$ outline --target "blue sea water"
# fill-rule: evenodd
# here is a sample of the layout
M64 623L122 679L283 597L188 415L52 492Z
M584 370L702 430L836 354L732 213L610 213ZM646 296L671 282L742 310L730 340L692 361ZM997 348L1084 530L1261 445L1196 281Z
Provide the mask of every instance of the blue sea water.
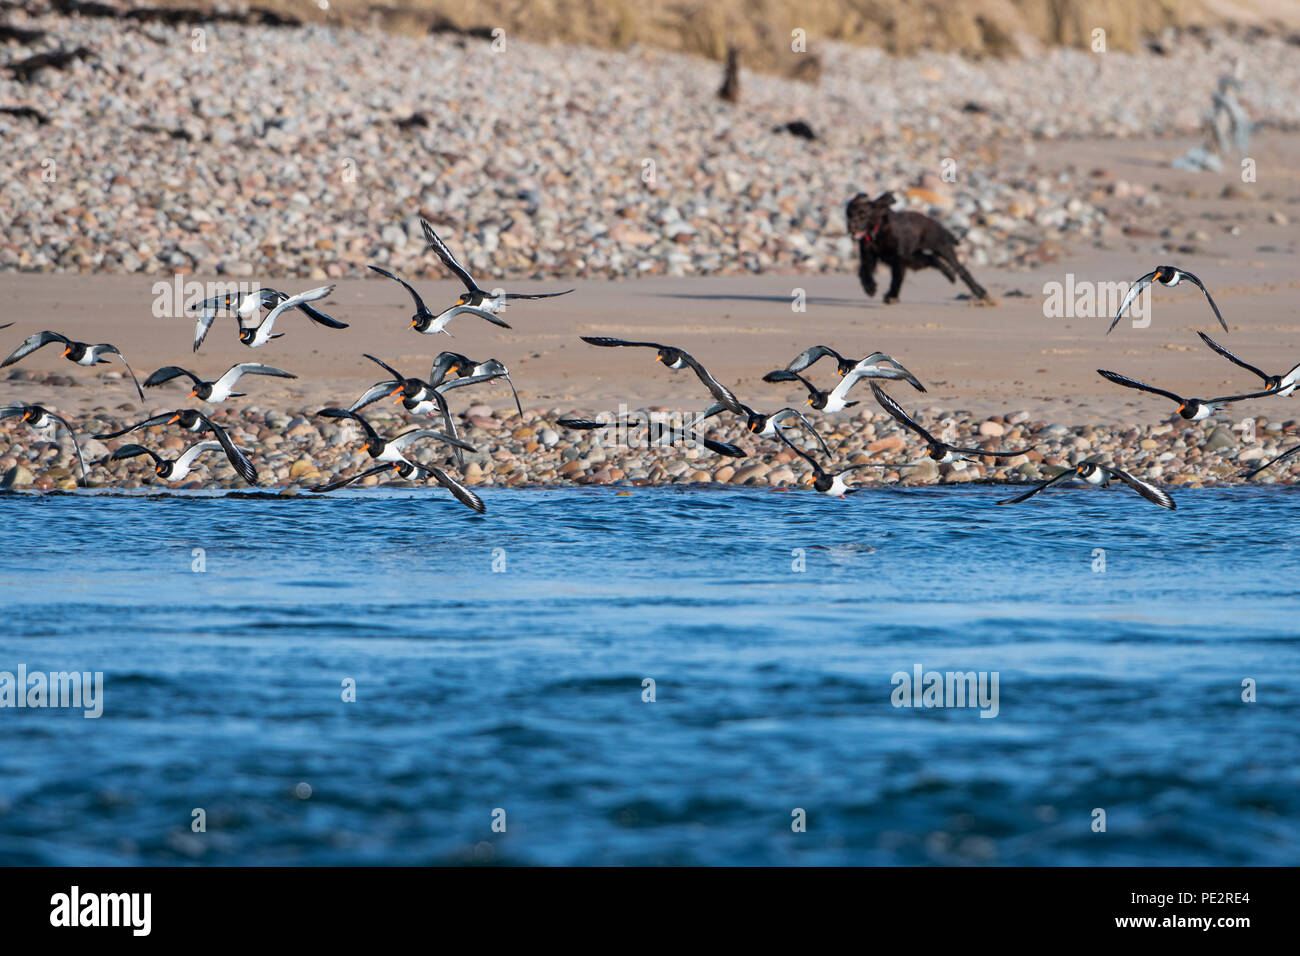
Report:
M0 861L9 864L1294 864L1300 857L1300 546L1300 493L1282 489L1182 490L1172 514L1123 491L1080 488L999 509L1005 489L965 487L867 492L844 500L762 490L648 489L486 490L488 516L480 518L438 493L378 489L322 498L48 495L0 496L0 671L103 671L103 716L93 720L72 709L0 709ZM895 673L922 670L998 673L997 716L967 707L894 707ZM192 830L195 809L203 809L206 832Z

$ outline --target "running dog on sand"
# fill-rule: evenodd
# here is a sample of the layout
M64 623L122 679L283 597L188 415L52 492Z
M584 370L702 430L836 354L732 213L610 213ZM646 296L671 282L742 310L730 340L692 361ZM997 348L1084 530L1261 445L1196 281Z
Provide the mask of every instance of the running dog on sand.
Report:
M918 212L890 210L896 199L891 192L886 192L874 200L862 192L847 203L846 213L849 234L858 242L860 259L859 278L867 296L874 296L877 289L874 274L878 261L887 264L891 270L890 286L883 300L887 305L897 302L906 270L932 267L938 270L952 283L960 276L976 299L987 300L987 293L959 261L954 250L958 241L943 225Z

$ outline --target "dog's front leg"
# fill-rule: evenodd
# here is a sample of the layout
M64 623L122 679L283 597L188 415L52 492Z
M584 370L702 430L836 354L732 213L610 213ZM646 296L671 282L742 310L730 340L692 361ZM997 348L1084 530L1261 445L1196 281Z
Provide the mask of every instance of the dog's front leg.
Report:
M891 271L891 280L889 289L884 298L884 303L891 304L898 302L906 269L905 263L901 260L896 260L890 263Z
M859 240L859 251L860 261L858 273L863 290L870 297L874 297L877 291L877 287L874 275L877 264L877 257L868 243L863 240Z

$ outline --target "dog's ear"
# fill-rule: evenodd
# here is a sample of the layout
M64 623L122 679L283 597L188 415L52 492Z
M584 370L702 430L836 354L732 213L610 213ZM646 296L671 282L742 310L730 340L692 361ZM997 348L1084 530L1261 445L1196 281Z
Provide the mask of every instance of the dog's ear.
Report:
M863 203L870 203L870 196L866 193L861 192L857 194L846 204L847 208L851 209Z
M896 201L892 192L887 191L877 198L872 201L872 205L883 209L887 209L893 205Z

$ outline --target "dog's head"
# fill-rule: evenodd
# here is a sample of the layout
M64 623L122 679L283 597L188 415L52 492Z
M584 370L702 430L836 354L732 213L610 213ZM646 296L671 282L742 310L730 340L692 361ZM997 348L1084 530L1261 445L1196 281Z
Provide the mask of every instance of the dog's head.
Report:
M886 216L895 199L891 192L886 192L873 200L866 193L860 193L848 202L846 209L847 230L854 240L860 240L878 231L879 225Z

